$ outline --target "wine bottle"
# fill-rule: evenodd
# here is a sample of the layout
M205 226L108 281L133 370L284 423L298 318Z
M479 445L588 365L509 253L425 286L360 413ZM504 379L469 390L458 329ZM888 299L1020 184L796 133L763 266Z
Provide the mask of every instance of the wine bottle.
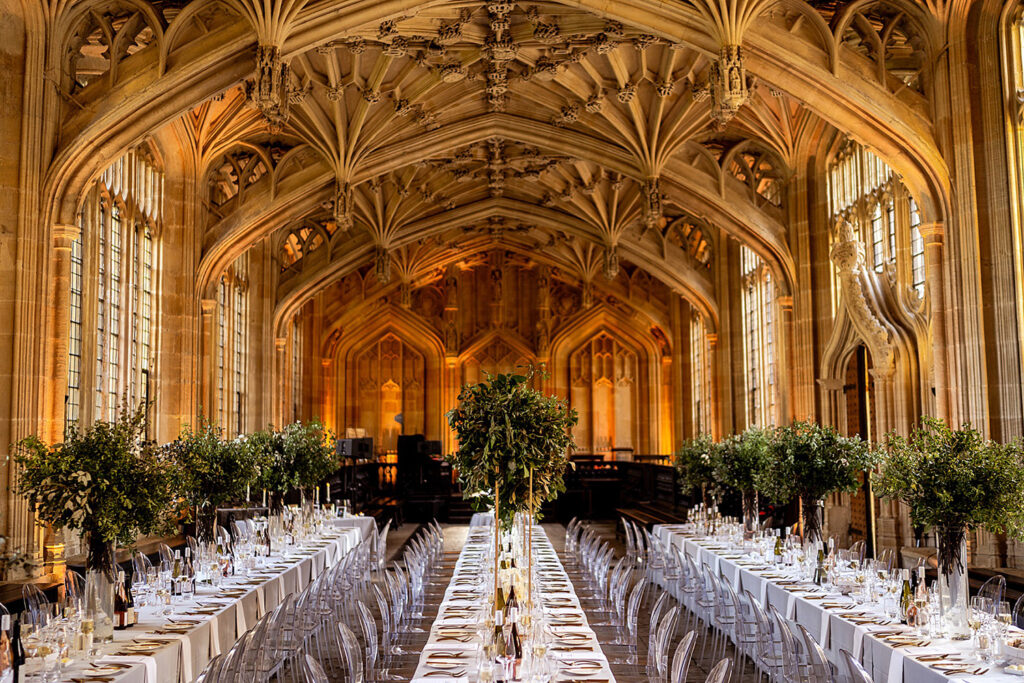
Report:
M21 625L20 616L14 620L11 632L11 656L14 675L14 682L19 683L21 670L26 661L25 652L21 637Z
M125 620L126 628L129 628L133 626L137 623L137 616L135 608L134 597L131 587L131 581L126 579L123 583L125 594Z
M171 578L171 590L173 595L181 595L181 589L182 565L180 550L175 550L174 558L172 567Z
M783 543L782 539L781 534L776 536L776 539L774 551L774 559L776 565L783 565Z
M183 568L184 574L184 580L188 585L188 592L190 595L194 595L196 590L195 577L196 574L194 564L191 557L191 546L186 546L184 550L184 564Z
M824 548L819 546L816 565L813 580L814 584L821 585L825 582L825 557Z
M126 602L124 588L124 571L118 571L117 580L114 591L114 630L124 630L126 627Z
M903 580L899 606L900 610L901 621L906 624L908 620L910 610L913 606L913 595L911 587L910 575L910 571L906 569L902 571Z

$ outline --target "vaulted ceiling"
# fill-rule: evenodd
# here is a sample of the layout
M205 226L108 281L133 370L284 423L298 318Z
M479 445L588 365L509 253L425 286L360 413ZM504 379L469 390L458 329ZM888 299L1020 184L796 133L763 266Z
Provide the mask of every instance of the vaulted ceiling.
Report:
M792 0L596 2L251 0L105 0L97 2L50 1L50 29L66 36L53 58L61 63L62 118L48 184L56 197L55 216L74 206L73 190L100 167L97 158L167 126L190 151L204 213L199 287L201 296L237 254L268 237L281 260L277 303L282 316L351 271L371 262L380 281L416 278L442 265L460 245L476 250L480 235L515 234L523 245L574 244L583 261L552 253L551 258L581 279L615 276L621 261L642 268L717 321L712 256L726 234L747 244L773 265L784 288L792 281L787 198L793 177L807 172L807 156L845 132L866 139L920 191L923 210L941 213L947 182L928 120L927 54L936 42L933 18L925 8L875 0L849 3Z

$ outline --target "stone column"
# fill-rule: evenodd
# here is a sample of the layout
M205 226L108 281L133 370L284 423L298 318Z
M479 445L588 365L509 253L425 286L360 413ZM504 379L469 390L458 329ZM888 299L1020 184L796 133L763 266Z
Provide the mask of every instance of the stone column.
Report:
M274 339L275 351L274 387L277 397L274 420L279 427L289 422L291 418L287 409L289 398L289 392L290 378L287 372L287 338L279 337Z
M946 331L945 308L945 284L943 259L944 226L942 222L935 222L920 225L919 229L924 242L926 279L930 301L931 334L932 338L932 366L934 389L934 409L929 411L926 406L922 406L923 412L948 421L951 419L949 388L949 378ZM929 392L925 391L926 398Z
M793 374L795 367L793 352L794 338L794 299L792 295L780 295L776 297L779 313L778 335L776 341L776 361L777 365L776 382L778 393L778 424L785 425L791 423L795 417L794 412L795 399L793 395L794 387Z
M44 440L50 443L55 443L63 440L64 410L67 383L70 305L70 285L71 251L73 242L80 237L81 231L78 225L56 224L52 228L53 261L52 268L53 276L51 282L52 292L49 316L51 320L50 361L50 371L47 375L48 392L47 429Z
M844 392L844 380L840 378L822 378L817 381L822 390L821 420L822 424L833 427L842 434L846 434L847 430Z
M201 367L201 375L199 385L200 409L210 419L217 414L215 373L216 363L215 355L217 351L216 339L215 318L217 303L215 299L205 299L200 299L201 321L201 346L202 350Z
M709 380L711 384L711 428L710 432L712 437L717 440L725 435L725 428L722 422L720 406L722 402L720 391L720 362L718 350L719 334L708 332L707 336L708 348Z
M332 358L321 358L321 374L322 378L321 383L322 392L321 397L321 409L320 411L321 419L327 428L333 429L336 423L333 407L334 388L332 366Z

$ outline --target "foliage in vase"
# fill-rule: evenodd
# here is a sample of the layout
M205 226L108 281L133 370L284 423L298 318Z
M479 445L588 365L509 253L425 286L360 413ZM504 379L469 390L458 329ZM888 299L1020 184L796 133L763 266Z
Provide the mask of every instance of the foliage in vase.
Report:
M248 439L242 436L230 441L223 440L221 428L201 417L196 428L186 425L177 439L165 447L169 455L177 464L181 475L178 481L178 489L190 515L212 515L217 508L241 500L250 486L254 484L260 472L260 464Z
M486 382L464 386L460 393L458 405L447 414L449 424L457 436L459 448L447 458L459 474L465 496L479 508L493 503L495 488L498 493L498 520L508 529L517 513L528 510L530 495L530 472L532 468L534 505L537 510L543 502L554 500L565 488L563 475L575 446L571 431L578 421L577 413L561 400L531 387L534 371L532 366L525 375L511 374L486 375Z
M296 422L277 432L272 427L252 434L248 441L262 466L257 485L276 496L282 496L292 490L314 488L336 470L337 464L333 435L317 419L306 423Z
M103 547L108 544L133 545L139 535L163 532L171 528L175 521L172 514L178 469L160 448L145 438L145 409L141 406L133 412L126 406L114 422L98 421L83 429L74 424L69 428L64 442L47 447L38 437L31 436L14 445L14 458L18 466L17 492L26 497L41 519L58 528L81 533L88 538L90 550L90 566L99 567L107 561Z
M816 423L798 421L787 427L778 428L771 443L769 465L756 477L757 489L775 502L782 504L798 497L802 502L804 531L805 537L813 538L820 537L821 526L820 505L827 496L839 492L854 493L862 487L864 474L877 464L878 454L858 437L844 437L831 427L824 427Z
M890 433L886 441L887 456L874 480L876 494L884 498L901 501L908 505L913 524L934 528L940 538L940 565L945 573L962 563L958 550L965 530L981 528L994 533L1004 533L1017 538L1024 538L1024 461L1019 444L1003 445L986 441L968 424L954 431L944 421L925 417L908 438Z
M770 460L771 432L761 428L751 428L740 434L731 436L718 444L713 462L715 479L725 485L741 492L755 491L758 487L757 480L761 473L768 465Z
M771 442L768 465L756 478L756 488L777 503L785 503L798 497L808 500L820 500L836 492L855 492L862 487L862 475L877 465L878 455L859 437L844 437L833 428L810 422L796 421L791 426L778 428Z
M717 447L709 435L701 435L693 439L685 441L676 456L675 463L681 492L688 496L698 493L703 497L720 493L716 472Z

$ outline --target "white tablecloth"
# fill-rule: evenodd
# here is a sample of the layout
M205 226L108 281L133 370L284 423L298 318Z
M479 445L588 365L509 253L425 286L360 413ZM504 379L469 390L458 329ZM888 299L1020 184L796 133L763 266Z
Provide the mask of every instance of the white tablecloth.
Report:
M487 555L488 540L494 531L485 527L471 528L467 542L460 554L452 580L447 589L413 679L414 683L439 683L445 681L476 680L476 654L480 641L475 629L478 619L476 611L481 605L477 583L483 562L493 562L493 555ZM540 576L539 585L534 587L536 600L541 600L545 611L553 619L550 629L555 636L572 634L587 639L569 643L553 641L548 652L564 671L573 661L589 660L600 664L600 668L590 672L593 677L614 683L612 672L595 634L588 624L572 585L542 528L536 525L533 530L534 559ZM463 676L445 675L446 669L431 667L431 661L444 667L446 663L455 667L454 671ZM555 680L570 680L574 676L564 673ZM559 625L556 621L573 622Z
M219 590L201 585L194 600L177 605L170 619L196 621L195 627L183 634L160 633L169 620L158 614L155 607L140 608L138 623L132 628L115 632L114 643L99 646L99 659L130 665L120 673L105 675L114 679L114 683L190 683L216 654L227 652L237 639L267 611L274 609L287 594L300 591L327 568L333 566L359 543L359 530L352 528L333 530L296 548L271 556L266 567L254 571L251 577L236 576L225 583L228 588L246 592L240 597L218 597ZM124 650L133 640L166 641L167 645L156 648L149 656L125 655ZM63 680L80 677L88 667L84 661L74 661L66 668ZM207 605L212 614L189 614L192 610L201 609Z
M351 517L342 517L331 519L330 524L336 528L344 529L349 528L354 528L358 530L360 534L359 541L369 538L371 533L376 532L376 523L374 517L360 516L353 516Z
M935 639L926 647L897 647L872 634L878 632L891 632L895 626L887 625L856 624L850 617L854 613L863 613L867 608L839 595L814 590L813 586L780 585L779 581L793 581L781 568L768 567L748 556L743 556L740 550L727 548L721 543L684 534L683 525L656 525L653 532L661 540L681 548L693 558L699 568L705 563L715 572L728 579L737 593L748 591L766 606L772 605L784 616L804 626L825 650L830 660L841 673L845 671L838 653L845 649L863 662L876 683L948 683L950 679L994 683L1020 683L1020 677L1007 674L994 665L985 675L971 676L960 673L950 676L914 658L929 653L955 653L966 655L970 650L970 643ZM979 668L980 664L964 665L970 669Z

